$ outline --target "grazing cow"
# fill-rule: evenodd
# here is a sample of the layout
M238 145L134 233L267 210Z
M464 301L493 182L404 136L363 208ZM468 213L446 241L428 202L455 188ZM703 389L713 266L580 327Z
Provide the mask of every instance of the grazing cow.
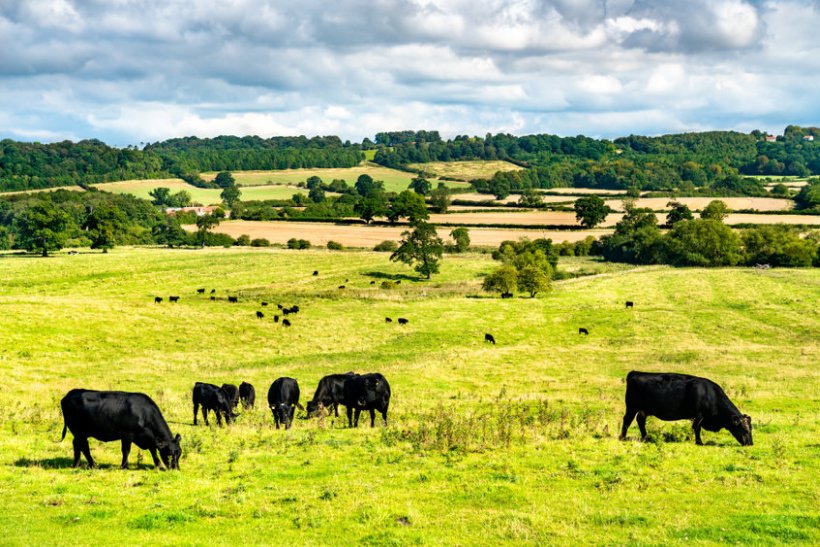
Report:
M314 276L318 276L319 274L319 272L318 271L314 271L312 275Z
M198 288L196 292L198 293L196 294L204 294L205 292L205 288Z
M239 394L240 400L244 409L254 408L255 402L255 389L253 385L249 383L243 381L239 387Z
M81 452L91 468L96 465L91 455L87 438L92 437L104 442L120 440L122 451L121 468L126 469L132 443L144 450L149 450L156 467L161 468L179 469L179 461L181 454L180 435L173 436L160 410L153 400L145 394L113 391L99 391L80 389L72 389L61 401L64 424L61 441L65 438L67 429L71 431L73 438L74 458L73 467L79 466Z
M169 302L174 303L178 302L180 297L178 296L169 296L168 298Z
M279 310L283 310L284 308L282 304L277 304L277 306Z
M342 285L338 286L338 289L345 289L346 287L345 285Z
M715 432L724 428L729 430L741 445L748 446L753 445L751 418L738 410L719 385L705 378L675 373L648 373L633 371L626 376L626 409L620 438L624 440L628 429L636 415L642 439L646 439L647 434L645 426L647 416L654 416L665 421L682 420L691 419L697 445L702 445L701 428Z
M398 320L397 320L400 325L405 325L409 323L409 320L405 318L399 317Z
M496 343L496 342L493 335L489 333L485 333L484 338L485 342L489 342L493 344L494 346Z
M224 416L227 426L236 416L232 410L231 402L222 389L215 385L201 382L196 382L193 391L193 401L194 425L197 425L197 416L200 405L202 408L202 414L206 425L209 425L208 418L208 411L212 411L215 413L218 425L222 426L222 417Z
M238 297L236 296L228 296L228 302L231 303L238 303Z
M291 307L290 311L294 314L298 313L300 310L299 306L297 305L295 305Z
M579 334L588 335L589 333L588 329L582 327L578 329L578 332Z
M279 322L280 316L278 315L274 315L273 318L274 322L277 323Z
M239 403L239 392L238 387L232 384L226 384L221 385L221 388L232 407L232 409L236 409Z
M71 256L79 254L77 253L79 252L71 250L73 251L68 251L68 253L67 254Z
M505 292L501 294L501 298L504 299L512 298L513 297L513 293L509 292Z
M628 308L633 308L634 306L634 305L633 301L626 301L625 303L625 307Z
M215 301L216 300L216 296L212 295L211 294L210 299L211 301Z
M283 319L282 321L282 325L286 327L290 327L291 326L291 322L287 319Z
M154 302L157 303L161 303L163 300L163 298L158 296L154 298Z
M401 284L401 280L397 280L396 282L397 286L399 284Z
M392 318L388 317L386 317L385 320L386 323L392 323Z
M285 429L290 429L295 411L295 406L304 411L304 407L299 403L300 392L298 384L295 379L286 377L280 377L273 382L268 391L268 405L272 412L277 430L280 426L280 422L284 425Z
M344 382L344 394L342 402L346 407L349 427L357 427L360 414L362 410L369 410L371 419L371 427L375 427L375 411L377 410L381 413L385 425L387 425L387 414L391 393L390 387L384 376L379 373L369 373L371 374L358 375L350 378Z
M260 311L256 311L256 317L259 319L263 319L264 317L264 313Z
M216 291L216 289L212 289L210 292L210 294L214 294Z
M317 412L323 408L332 408L335 417L339 417L338 410L338 405L343 402L344 392L344 383L351 378L357 376L354 372L349 372L344 374L334 374L325 376L320 380L312 400L307 403L308 418L314 416Z
M260 306L267 307L269 303L264 301L259 303L262 305Z
M371 280L373 281L370 281L370 285L374 285L375 284L375 280Z

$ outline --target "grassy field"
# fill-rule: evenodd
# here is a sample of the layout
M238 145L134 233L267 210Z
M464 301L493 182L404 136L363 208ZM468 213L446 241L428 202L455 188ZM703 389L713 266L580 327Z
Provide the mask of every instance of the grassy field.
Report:
M415 169L420 169L437 177L445 177L455 178L463 181L467 181L480 178L490 179L497 171L513 171L522 170L523 168L507 161L488 161L477 160L473 161L434 162L415 164L409 164L408 166Z
M220 204L221 189L204 189L193 186L180 179L158 179L156 180L136 180L107 183L95 185L99 189L114 193L128 193L144 199L151 199L149 193L154 189L160 187L169 188L174 193L184 190L191 194L192 201L205 205ZM306 190L291 186L277 185L246 187L241 188L241 200L248 200L288 199L296 193L306 193Z
M0 523L4 545L149 544L265 544L330 545L771 544L820 542L820 425L819 270L690 269L613 267L581 259L561 262L564 268L602 273L555 284L553 292L541 298L497 299L480 294L481 275L496 266L487 255L447 256L433 282L415 282L408 269L377 253L230 249L187 250L115 249L109 254L85 253L43 259L4 255L0 259L0 368L5 382L0 394L0 483L4 495ZM146 453L133 449L129 471L118 470L119 444L90 441L100 469L70 469L71 441L57 442L63 425L58 400L74 387L144 391L155 399L184 444L180 472L155 472ZM741 448L727 432L703 434L707 446L695 446L687 424L649 420L650 442L616 440L623 409L624 375L631 369L687 372L714 378L753 420L755 446ZM277 431L263 401L270 382L281 375L299 379L304 403L322 375L350 370L383 372L393 389L389 427L345 429L341 420L297 420L291 431ZM232 428L192 427L191 386L196 380L216 383L248 381L257 386L258 408L243 413ZM253 316L261 299L302 307L290 330ZM194 295L198 286L217 289L218 302ZM153 304L153 295L181 295L179 304ZM378 288L382 279L403 279L395 291ZM384 316L410 318L408 326L384 323ZM485 331L494 333L498 346L483 343ZM239 295L239 304L227 304L227 294ZM590 329L588 338L577 335L579 325ZM622 309L626 299L636 301L634 310Z

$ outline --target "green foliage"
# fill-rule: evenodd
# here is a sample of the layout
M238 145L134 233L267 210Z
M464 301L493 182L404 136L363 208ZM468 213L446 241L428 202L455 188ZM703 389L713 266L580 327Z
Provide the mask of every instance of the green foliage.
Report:
M558 261L558 254L550 239L539 238L534 240L523 238L517 241L508 240L501 243L496 251L494 251L492 256L494 260L498 260L520 269L529 265L534 265L545 270L549 269L553 270L557 267Z
M412 179L408 188L414 191L414 192L423 196L429 195L432 189L432 185L427 179L422 176L420 176Z
M234 183L225 187L222 191L220 195L221 199L229 209L233 209L239 201L241 196L241 191Z
M611 210L600 197L593 195L577 199L574 204L574 209L576 214L576 218L585 228L593 228L605 220Z
M231 172L227 171L222 171L217 174L214 180L214 182L219 188L226 189L233 186L236 186L236 182Z
M235 245L238 246L250 246L251 244L251 240L250 236L246 234L243 234L236 238Z
M197 231L197 240L202 247L206 246L206 243L210 230L219 225L225 217L224 209L218 208L211 212L198 217L196 221Z
M519 201L520 205L528 207L541 207L544 203L543 198L541 194L532 189L527 189L522 192Z
M409 190L405 190L398 194L390 204L386 216L391 223L395 223L398 219L403 217L408 219L410 223L414 223L428 219L429 215L425 201L422 195Z
M311 243L309 241L302 239L292 238L287 241L287 247L290 249L300 250L307 249L311 248Z
M442 258L444 247L443 242L438 236L434 226L423 221L411 224L411 230L402 233L403 238L396 251L392 253L390 260L403 262L410 265L415 265L413 269L429 280L433 274L439 272L439 262Z
M809 179L807 184L803 186L795 197L796 208L805 210L816 209L820 210L820 178Z
M465 227L459 227L452 230L449 235L454 240L454 245L450 246L450 250L457 253L461 253L465 252L469 249L470 243L469 229Z
M328 241L326 245L327 249L332 250L344 250L344 246L340 243L335 241L330 240L332 241Z
M96 207L91 207L88 215L83 225L83 227L88 233L92 249L101 249L105 252L114 247L119 235L126 230L128 225L126 216L120 209L112 205L107 204Z
M820 248L816 242L809 238L801 238L799 231L784 225L771 225L769 226L761 226L741 231L740 236L745 256L745 261L748 265L765 264L777 267L810 267L815 259Z
M450 204L450 195L444 183L439 183L438 187L431 192L431 205L435 208L438 213L446 213Z
M389 252L394 253L398 248L398 242L391 240L385 240L375 245L373 250L379 252Z
M324 189L318 185L311 188L308 194L309 199L313 202L318 204L324 202L326 199L326 195ZM310 177L314 178L318 179L318 177Z
M700 219L713 220L721 223L731 212L727 205L722 201L718 200L713 200L703 209L700 215Z
M662 240L662 234L658 226L657 218L651 210L642 208L627 207L627 211L623 218L617 223L613 234L601 237L601 252L606 260L642 264L650 264L662 261L664 250Z
M68 235L68 230L71 223L71 218L65 211L57 207L51 201L41 201L22 211L15 219L14 226L16 234L16 243L18 247L31 252L39 251L43 257L47 257L49 251L55 251L61 249Z
M180 247L189 244L192 236L182 228L178 219L174 216L167 216L160 222L153 227L152 232L154 240L159 244L168 246L169 248Z
M497 292L501 294L512 294L517 290L519 273L517 268L511 265L505 264L494 270L484 278L482 285L482 289L488 292Z
M673 201L669 201L666 205L671 208L667 216L666 221L667 225L671 226L680 221L685 220L691 220L694 218L690 209L686 204Z
M171 207L173 208L186 207L191 205L191 196L189 192L182 190L174 194L170 194L170 189L165 187L157 187L149 192L149 194L152 198L152 202L159 207Z
M270 241L268 239L264 238L255 238L250 241L250 246L253 247L270 247L271 245Z
M518 289L529 293L531 297L535 297L537 293L542 293L551 289L551 276L549 271L534 265L526 265L518 272Z
M672 265L709 267L722 266L731 266L741 262L742 254L739 238L732 229L713 219L698 219L676 223L672 229L664 238L664 245L667 259Z

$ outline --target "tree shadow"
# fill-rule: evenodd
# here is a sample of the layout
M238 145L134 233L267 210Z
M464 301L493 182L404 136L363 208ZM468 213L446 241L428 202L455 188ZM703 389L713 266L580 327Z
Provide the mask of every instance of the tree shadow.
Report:
M389 280L403 280L417 282L422 280L419 277L406 274L391 274L383 272L372 271L361 274L361 275L378 279Z

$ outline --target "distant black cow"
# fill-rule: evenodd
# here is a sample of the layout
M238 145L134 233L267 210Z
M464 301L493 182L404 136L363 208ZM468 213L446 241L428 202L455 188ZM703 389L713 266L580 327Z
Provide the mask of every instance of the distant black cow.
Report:
M278 323L280 318L280 316L278 315L274 315L273 318L274 322Z
M244 409L254 408L255 402L255 389L253 385L249 383L243 381L239 387L239 394L240 400Z
M206 289L204 288L198 288L196 292L198 293L196 294L204 294Z
M210 299L211 301L215 301L216 300L216 296L212 295L211 294Z
M169 296L168 298L169 302L174 303L178 302L180 297L178 296Z
M513 293L509 292L505 292L501 294L501 298L504 299L512 298L513 297Z
M162 468L179 469L179 461L181 454L180 435L173 436L160 410L153 400L145 394L113 391L99 391L80 389L73 389L61 401L61 407L64 419L64 427L61 440L65 438L67 429L73 434L74 468L79 465L81 453L84 455L90 467L94 467L95 463L90 453L88 438L92 437L104 442L120 440L122 448L122 458L121 467L126 468L132 443L144 450L149 450L156 467Z
M634 307L634 303L631 301L626 301L625 306L627 308L632 308Z
M283 319L282 321L282 325L286 327L290 327L291 326L291 322L287 319Z
M346 287L345 285L342 285L338 286L338 289L345 289Z
M314 271L312 275L314 276L318 276L319 274L319 272L318 271Z
M579 334L588 335L589 333L588 329L582 327L578 329L578 332Z
M265 307L269 305L269 303L264 301L263 301L259 303L261 304L261 306Z
M409 320L405 318L399 317L397 321L398 321L399 324L404 325L408 324L409 322Z
M226 424L230 424L231 420L236 417L232 410L232 406L230 401L223 390L215 385L206 383L196 382L193 391L193 401L194 425L197 425L197 416L200 405L202 408L202 414L206 425L209 425L208 418L208 411L213 411L216 415L218 425L222 426L222 417L224 417Z
M231 303L238 303L238 297L236 296L228 296L228 302Z
M210 294L214 294L216 291L216 289L212 289L210 292Z
M626 409L620 438L624 440L629 427L636 415L643 441L647 435L645 425L647 416L653 416L666 421L691 419L697 444L702 446L701 428L715 432L724 428L729 430L741 445L747 446L753 445L751 418L738 410L719 385L705 378L675 373L648 373L633 371L626 376Z
M485 333L484 338L485 342L489 342L493 344L494 346L496 343L496 342L493 335L489 333Z
M163 300L163 298L158 296L154 298L154 302L157 303L161 303Z
M264 317L264 313L260 311L256 311L256 317L260 319L263 319Z
M299 313L300 309L298 305L295 305L290 308L290 312L294 314Z
M397 284L401 284L401 280L397 280L396 283Z
M281 310L285 309L284 308L282 304L277 304L277 308Z
M346 407L349 427L357 427L361 411L369 410L371 419L371 427L375 427L375 411L379 410L387 426L387 414L391 393L390 387L384 376L379 373L369 373L371 374L358 375L350 378L344 382L344 393L342 402Z
M392 323L392 318L388 317L386 317L385 320L386 323Z
M282 310L281 310L283 314L284 315L286 316L290 314L291 312L290 308L282 308Z
M375 284L375 280L371 280L373 281L370 281L370 285L374 285Z
M338 418L338 404L342 403L344 395L344 382L357 375L353 372L349 372L344 374L334 374L325 376L320 380L312 400L307 403L308 418L314 415L323 408L332 408L334 415Z
M236 385L224 383L221 387L222 390L225 394L233 409L237 408L239 401L239 390Z
M268 391L268 405L272 412L277 430L282 422L286 429L290 429L295 411L295 406L304 411L304 407L299 403L300 392L298 384L295 379L286 377L280 377L273 382Z

